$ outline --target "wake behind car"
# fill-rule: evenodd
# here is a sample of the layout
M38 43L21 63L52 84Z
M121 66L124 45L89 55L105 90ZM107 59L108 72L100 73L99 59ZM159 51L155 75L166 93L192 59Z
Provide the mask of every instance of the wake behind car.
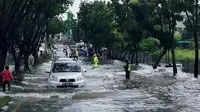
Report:
M57 61L55 62L54 62L51 69L50 74L48 81L48 86L51 87L80 87L84 86L84 79L83 75L84 71L81 65L78 63L74 61Z

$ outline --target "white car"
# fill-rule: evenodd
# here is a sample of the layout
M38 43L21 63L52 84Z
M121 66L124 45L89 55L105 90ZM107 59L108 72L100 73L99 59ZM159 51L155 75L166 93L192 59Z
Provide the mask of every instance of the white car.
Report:
M52 64L52 68L51 68L49 77L48 82L48 86L51 87L81 87L85 85L83 74L85 71L80 64L74 61L57 61Z

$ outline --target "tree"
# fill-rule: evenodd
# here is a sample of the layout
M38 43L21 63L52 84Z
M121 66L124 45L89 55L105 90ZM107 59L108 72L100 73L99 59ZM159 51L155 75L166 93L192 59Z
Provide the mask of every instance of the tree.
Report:
M0 58L0 71L2 71L4 67L7 54L7 52L9 48L12 43L11 40L12 42L14 32L21 24L21 23L25 16L26 15L29 13L30 9L33 4L34 3L30 0L14 0L16 1L10 0L2 0L0 7Z
M199 59L198 55L199 57L199 52L198 37L198 28L199 30L198 19L199 19L198 16L199 16L198 11L199 3L198 5L198 0L183 0L185 1L181 1L183 6L184 12L186 13L187 17L187 22L186 20L185 24L190 27L187 27L187 30L192 31L194 39L195 49L195 54L194 69L194 77L197 78L198 78L198 67ZM195 4L195 9L194 7Z
M98 51L103 47L107 47L109 51L110 50L112 49L112 44L115 40L115 37L112 30L112 25L114 21L113 18L113 13L105 3L100 1L94 1L96 2L88 3L84 3L81 5L79 14L78 19L78 23L79 31L83 31L84 35L84 41L87 42L92 43L97 52ZM108 52L111 53L111 51Z
M179 14L183 11L179 8L177 8L178 5L182 5L180 1L178 0L170 0L168 1L164 0L159 3L158 1L157 8L158 10L155 12L160 15L161 14L159 23L161 27L160 33L157 33L157 37L159 35L160 38L159 39L163 48L163 50L159 58L156 62L153 67L156 68L159 62L166 53L167 51L171 50L172 56L173 68L173 72L175 76L177 73L176 63L175 56L175 50L174 52L175 46L174 35L175 31L176 21L183 21L183 17Z
M142 51L146 51L150 53L153 53L159 49L158 47L158 43L157 39L153 38L154 37L150 37L146 39L143 39L140 43L140 48Z
M8 49L12 50L13 57L15 61L15 70L19 72L20 60L21 62L21 57L24 56L24 60L25 68L29 69L28 62L28 58L31 53L36 54L40 44L40 42L43 36L43 32L45 31L45 27L49 20L50 20L61 13L63 13L67 10L69 5L72 3L71 0L44 0L40 1L36 0L32 1L33 0L20 0L16 1L8 0L4 0L0 6L0 12L1 10L0 17L1 21L0 22L0 40L1 45L0 50L0 56L2 57L0 60L0 70L2 70L5 64Z
M64 32L65 28L65 23L61 18L55 17L47 23L47 27L46 31L48 35L51 34L52 34L52 37L54 37L54 35L60 33L60 32Z

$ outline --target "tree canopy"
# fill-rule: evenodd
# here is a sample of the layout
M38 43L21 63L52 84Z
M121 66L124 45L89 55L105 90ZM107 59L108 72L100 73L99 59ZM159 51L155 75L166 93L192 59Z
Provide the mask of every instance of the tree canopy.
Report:
M20 61L22 56L24 56L25 67L28 68L28 64L27 62L29 55L33 54L35 57L41 43L41 41L44 37L44 32L46 31L53 34L57 33L63 30L62 23L57 17L56 19L57 16L65 12L72 3L72 0L0 0L0 55L0 71L3 70L5 63L6 58L8 50L12 51L13 57L15 61L15 69L18 70L19 68Z

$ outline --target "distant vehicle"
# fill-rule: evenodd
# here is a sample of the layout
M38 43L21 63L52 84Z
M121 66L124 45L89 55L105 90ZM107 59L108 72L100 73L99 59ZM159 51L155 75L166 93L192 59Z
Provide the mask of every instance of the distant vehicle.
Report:
M79 49L79 55L86 56L87 56L87 51L83 49Z
M86 70L83 69L81 65L81 64L78 63L74 61L57 61L55 62L54 62L50 71L50 73L48 81L48 86L51 87L80 87L84 86L84 79L83 74Z
M59 58L66 58L66 54L64 52L60 51L56 51L54 55L53 56L52 60L55 61Z

